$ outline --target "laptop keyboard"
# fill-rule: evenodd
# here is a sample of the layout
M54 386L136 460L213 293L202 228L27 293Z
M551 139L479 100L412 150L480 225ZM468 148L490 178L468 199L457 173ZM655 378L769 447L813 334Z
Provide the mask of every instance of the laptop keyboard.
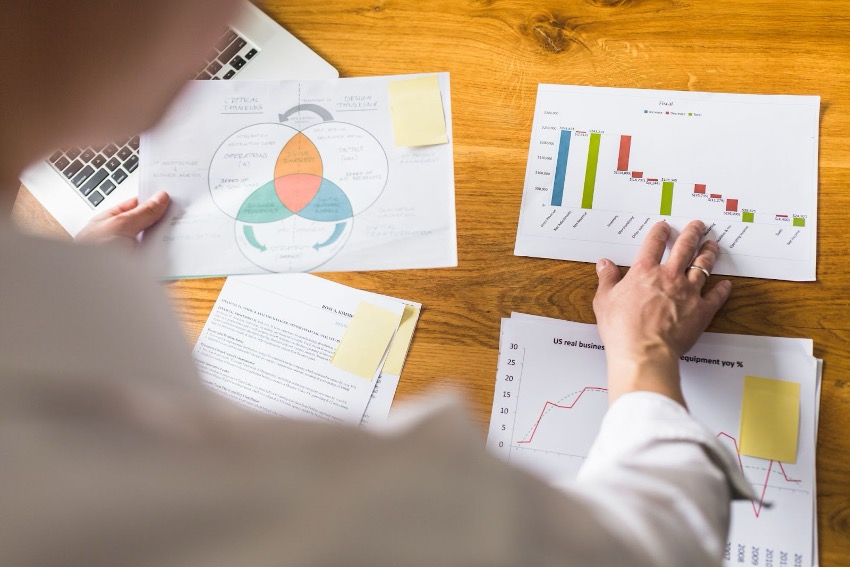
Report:
M133 172L137 169L139 162L139 135L101 146L69 147L57 151L46 160L67 181L69 186L93 207L97 207ZM210 80L230 80L258 53L258 48L230 27L217 42L204 67L191 79Z

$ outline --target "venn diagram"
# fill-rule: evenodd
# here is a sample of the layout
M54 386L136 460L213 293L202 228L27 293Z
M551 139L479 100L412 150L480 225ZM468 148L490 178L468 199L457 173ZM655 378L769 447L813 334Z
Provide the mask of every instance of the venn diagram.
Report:
M283 123L264 123L252 125L235 132L220 145L211 162L209 173L210 192L215 205L233 220L236 242L241 253L257 266L272 272L309 271L324 264L344 247L352 234L355 218L378 200L386 185L388 174L388 161L383 147L369 132L352 124L330 120L326 120L299 130Z

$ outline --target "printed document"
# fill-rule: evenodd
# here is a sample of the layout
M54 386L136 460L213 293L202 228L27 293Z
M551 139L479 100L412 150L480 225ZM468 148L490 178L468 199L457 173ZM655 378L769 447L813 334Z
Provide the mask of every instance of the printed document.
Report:
M193 81L156 128L142 137L140 199L144 200L160 190L167 190L173 200L165 219L143 235L149 251L165 259L164 278L271 273L404 269L453 266L457 265L451 104L448 73L429 75L358 78L316 81ZM406 137L396 141L394 133L403 117L417 112L405 107L425 100L430 102L428 119L443 136L423 141ZM413 96L391 99L391 86L421 77L428 78Z
M371 378L367 379L333 365L331 361L359 304L364 301L396 314L395 327L399 326L405 308L413 307L417 318L420 305L346 287L312 275L290 274L236 277L227 280L194 349L194 357L203 381L215 391L249 408L282 416L352 425L386 421L399 379L400 366L395 374L385 373L378 367Z
M732 504L732 521L725 553L725 565L811 565L817 563L817 546L815 460L820 374L820 364L812 355L812 340L705 333L681 362L682 388L690 410L732 452L738 454L738 463L759 498L752 501L737 501ZM608 404L605 350L594 325L515 314L502 322L499 360L488 447L503 459L553 481L575 477L595 439ZM799 387L800 405L786 412L799 412L799 440L793 462L756 458L740 453L740 430L743 388L747 376L756 376L791 382Z

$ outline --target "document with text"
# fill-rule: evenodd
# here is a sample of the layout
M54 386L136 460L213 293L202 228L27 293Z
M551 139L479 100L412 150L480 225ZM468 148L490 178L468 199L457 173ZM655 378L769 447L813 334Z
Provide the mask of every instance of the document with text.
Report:
M299 418L351 425L385 420L389 412L420 305L346 287L315 276L303 274L230 277L226 282L194 349L195 361L203 380L209 387L230 399L255 410L292 418ZM391 369L377 368L371 378L367 379L335 365L331 362L355 313L362 301L396 315L393 341L406 342L402 345L384 345L377 347L386 359L399 351L402 359ZM413 314L407 323L401 323L406 312ZM408 327L409 333L400 333L400 328Z

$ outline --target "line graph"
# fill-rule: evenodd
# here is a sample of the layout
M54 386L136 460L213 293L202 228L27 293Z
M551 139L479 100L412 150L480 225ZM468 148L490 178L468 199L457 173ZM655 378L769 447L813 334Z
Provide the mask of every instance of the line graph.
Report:
M584 386L570 404L562 404L548 400L544 404L537 418L527 439L517 440L515 444L531 444L540 425L548 410L555 409L569 410L574 408L586 392L595 392L608 393L608 388L589 386ZM802 480L789 477L781 461L769 460L765 477L760 489L754 483L754 488L759 496L756 500L752 500L753 512L756 518L760 517L762 510L765 505L765 496L769 483L774 464L778 465L782 476L786 482L799 484ZM722 431L716 434L716 438L725 438L731 441L742 473L746 473L736 437ZM574 457L584 457L579 455L562 452L557 453ZM566 398L572 395L567 395Z
M814 466L816 361L789 339L782 343L771 343L775 338L705 334L680 365L682 388L691 414L708 429L708 435L736 454L737 464L753 488L755 497L731 503L731 522L725 556L727 565L766 565L776 559L789 558L789 564L807 565L815 561ZM563 487L576 478L588 458L607 411L606 356L595 326L515 314L512 318L503 320L497 372L488 442L489 449L505 461ZM752 374L801 383L801 411L798 453L794 464L741 455L736 435L740 426L741 400L744 376Z
M785 471L782 461L769 460L769 464L767 468L767 472L758 499L758 506L755 500L752 501L753 511L756 517L760 517L764 503L764 498L769 482L772 469L774 463L778 464L782 475L787 482L794 483L801 483L802 479L794 479L789 477ZM737 439L725 432L718 432L717 438L724 437L732 441L734 446L741 472L745 473L743 462L738 447Z
M587 387L582 388L578 395L570 405L563 405L550 401L546 401L541 412L539 417L535 423L531 434L527 440L520 440L515 443L520 444L528 444L532 442L538 427L546 412L548 407L563 409L572 409L585 393L589 391L602 392L608 393L608 388L585 386Z
M515 444L531 444L540 425L548 410L555 409L569 410L574 408L586 392L593 392L608 393L608 388L589 386L584 386L570 404L562 404L548 400L544 404L537 418L527 439L517 440ZM789 477L781 461L769 460L764 480L759 491L758 485L753 484L759 497L752 501L753 512L756 518L760 517L762 510L765 505L765 494L769 486L770 478L774 464L778 465L781 474L786 482L799 484L802 480ZM737 438L727 433L722 431L716 434L716 438L726 438L732 442L741 472L746 474L745 467L739 449ZM556 453L573 457L586 457L564 452ZM562 398L568 397L576 393L572 393Z

